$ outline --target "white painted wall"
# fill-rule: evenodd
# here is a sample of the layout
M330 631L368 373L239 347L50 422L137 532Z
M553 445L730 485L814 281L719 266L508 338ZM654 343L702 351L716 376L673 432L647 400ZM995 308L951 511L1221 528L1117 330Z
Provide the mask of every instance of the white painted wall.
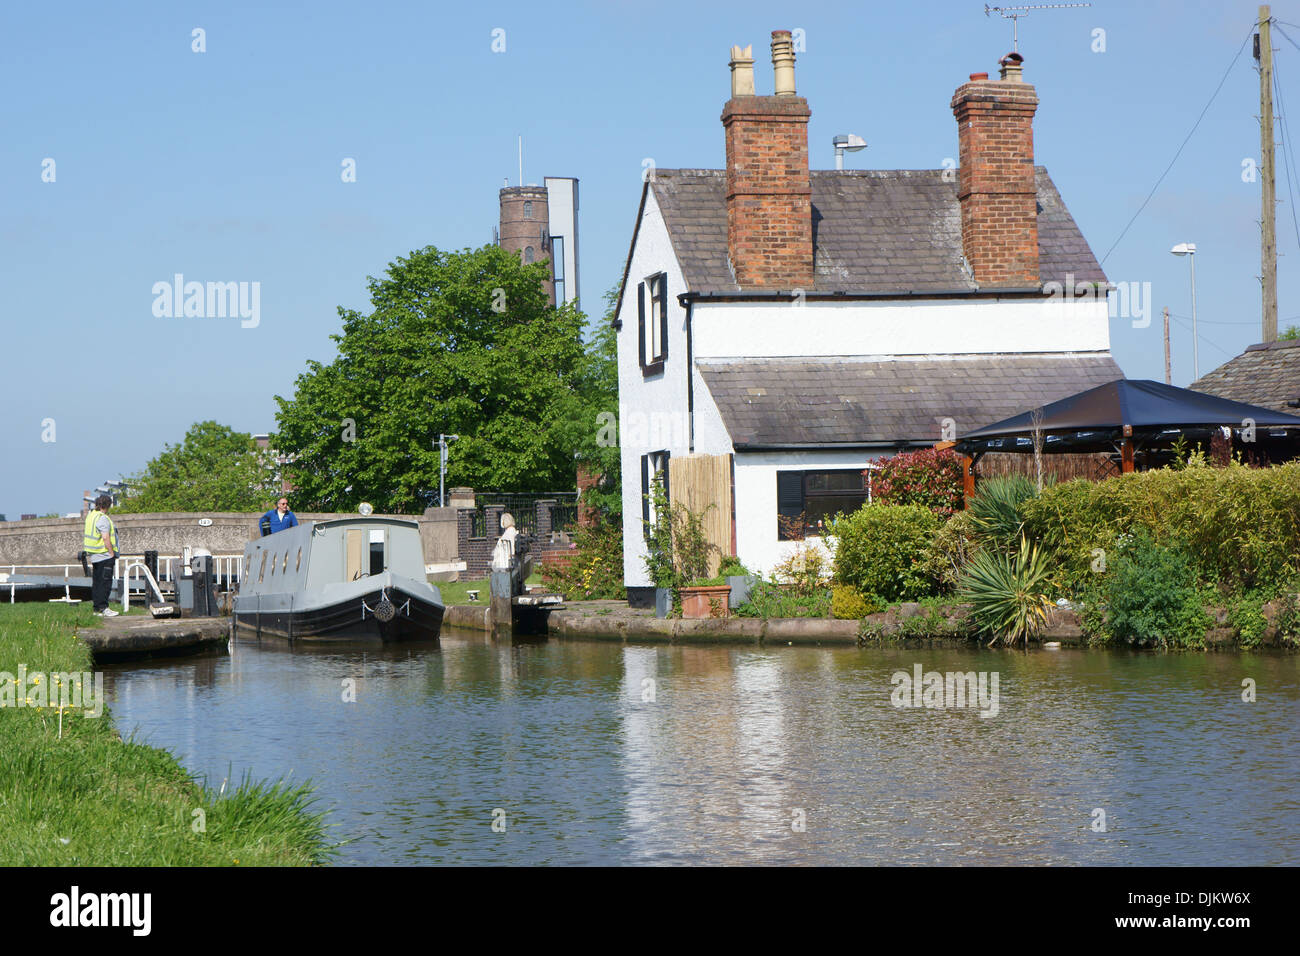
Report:
M619 415L624 526L624 581L630 587L650 585L643 560L646 552L642 524L640 458L645 453L667 449L674 457L689 453L688 378L685 312L675 298L687 289L652 190L647 195L619 315L622 326L618 333ZM668 353L663 373L645 378L639 365L638 311L637 284L658 272L667 272Z
M810 300L799 306L788 302L696 302L693 313L694 353L696 358L823 356L870 356L993 353L1092 352L1109 350L1109 313L1106 299L1058 298L1036 299L947 299L860 301L846 302Z
M694 434L694 451L700 454L730 454L734 450L732 441L715 402L697 366L692 370L693 378Z
M734 458L737 529L737 555L748 568L766 575L801 543L779 540L777 522L777 470L794 470L865 468L869 462L890 453L885 451L878 453L863 451L810 451L806 452L738 452ZM806 543L821 546L829 557L829 552L819 538L812 537Z

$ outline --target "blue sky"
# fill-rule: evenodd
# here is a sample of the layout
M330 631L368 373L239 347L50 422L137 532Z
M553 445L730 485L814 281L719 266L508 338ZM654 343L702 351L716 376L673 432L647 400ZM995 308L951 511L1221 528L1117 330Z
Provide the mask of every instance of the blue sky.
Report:
M810 148L814 169L833 166L832 135L858 132L871 145L847 160L850 168L937 168L958 149L950 93L972 72L994 70L1011 43L1011 25L970 0L907 4L752 2L741 11L696 3L339 3L223 2L11 5L0 18L0 76L6 96L0 150L0 345L6 401L0 420L0 513L74 511L85 488L139 468L197 420L212 419L251 433L274 430L275 394L288 395L308 359L331 360L338 307L365 308L365 279L415 248L480 246L490 240L503 178L517 179L516 135L524 135L524 182L554 175L580 178L581 295L590 312L619 277L633 225L644 158L664 167L721 167L729 47L753 43L759 92L771 92L767 45L772 28L804 30L795 79L812 110ZM1037 11L1019 22L1026 79L1038 88L1035 149L1099 258L1110 249L1190 129L1255 21L1255 3L1103 2L1086 9ZM1242 160L1259 158L1258 80L1248 42L1199 129L1150 203L1103 265L1112 282L1151 283L1151 325L1112 320L1112 351L1129 377L1163 379L1160 306L1174 312L1174 384L1192 381L1188 262L1167 252L1176 241L1196 242L1202 373L1259 340L1259 184L1242 181ZM152 287L177 273L189 280L260 282L260 323L245 329L237 319L155 318ZM1300 255L1279 140L1279 324L1300 323ZM1275 33L1278 79L1291 124L1300 130L1300 50ZM1300 24L1300 3L1275 3L1274 17ZM341 182L343 159L356 159L357 182ZM205 30L206 53L192 52L194 28ZM45 159L54 159L55 182L41 181ZM491 51L497 28L505 30L505 52ZM1299 44L1300 26L1282 27Z

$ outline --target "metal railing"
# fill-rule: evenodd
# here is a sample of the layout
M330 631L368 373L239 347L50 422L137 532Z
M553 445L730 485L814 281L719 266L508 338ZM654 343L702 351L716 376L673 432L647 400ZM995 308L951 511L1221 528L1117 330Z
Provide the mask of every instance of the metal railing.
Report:
M0 589L9 588L10 603L14 603L17 588L59 587L57 579L62 578L66 594L72 578L85 579L86 575L80 563L70 562L62 564L20 564L0 565ZM228 590L242 578L244 556L240 554L214 555L216 580ZM114 563L113 590L121 588L124 603L131 586L130 578L136 565L145 567L142 555L118 556ZM158 576L149 575L153 588L161 595L161 585L168 584L173 585L182 560L178 557L160 557L158 561ZM49 582L14 582L11 577L19 574L50 578ZM56 572L42 575L43 570ZM144 590L144 585L140 583L137 589Z
M559 502L552 509L552 532L571 531L578 527L579 506L576 500L572 502Z
M475 511L471 521L470 537L475 538L487 537L486 508L490 506L500 506L514 518L516 528L522 533L536 534L538 529L537 512L538 501L553 501L552 512L553 528L558 531L557 516L563 516L567 526L576 525L578 492L520 493L504 493L480 492L475 494Z
M122 583L121 602L124 614L129 610L130 596L130 576L135 571L137 578L143 578L145 582L153 592L159 604L164 603L164 597L158 583L143 560L143 559L128 559L122 573ZM146 592L145 597L146 607L148 603L148 596Z

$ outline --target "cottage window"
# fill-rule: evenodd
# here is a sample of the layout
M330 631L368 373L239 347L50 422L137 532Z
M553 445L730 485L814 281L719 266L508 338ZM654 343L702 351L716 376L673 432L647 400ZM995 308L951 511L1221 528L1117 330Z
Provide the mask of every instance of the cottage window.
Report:
M524 263L533 263L535 255L534 248L531 246L527 246L524 251Z
M644 527L647 534L652 530L658 518L655 512L652 496L652 483L656 481L662 482L666 499L671 503L669 473L670 451L664 450L641 456L641 481Z
M867 491L861 469L845 470L795 471L777 471L778 540L792 540L800 536L823 536L830 521L837 513L852 513L867 502Z
M524 218L529 219L533 218L533 205L532 201L525 201L523 205L523 212Z
M666 273L659 273L638 284L638 307L640 362L644 376L661 372L668 353L667 280Z

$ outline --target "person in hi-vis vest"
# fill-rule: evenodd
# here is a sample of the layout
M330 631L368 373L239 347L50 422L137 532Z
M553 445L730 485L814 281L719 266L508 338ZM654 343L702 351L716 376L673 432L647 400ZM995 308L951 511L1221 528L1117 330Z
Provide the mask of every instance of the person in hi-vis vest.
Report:
M94 612L105 617L116 617L119 613L109 608L109 596L112 584L115 560L119 555L118 543L115 525L107 513L112 505L112 499L107 495L101 495L94 501L94 507L86 516L83 535L83 549L90 558L92 571L92 599Z

